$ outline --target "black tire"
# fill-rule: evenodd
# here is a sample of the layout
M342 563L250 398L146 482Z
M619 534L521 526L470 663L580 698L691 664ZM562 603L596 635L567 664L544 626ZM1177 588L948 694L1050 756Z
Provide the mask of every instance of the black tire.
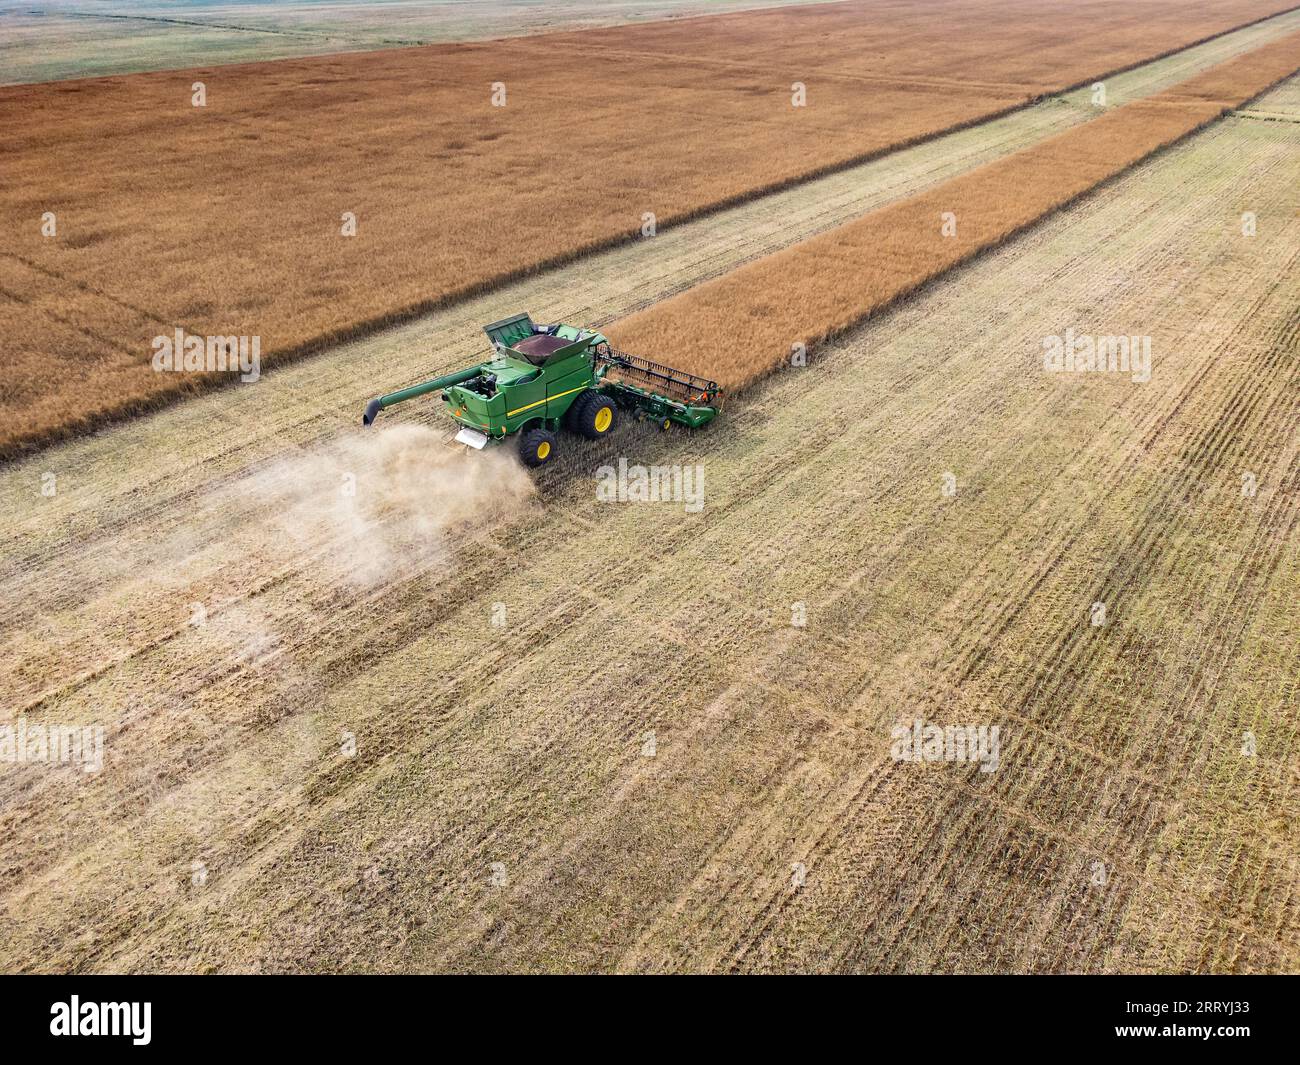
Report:
M590 392L580 398L580 408L575 416L574 429L589 440L594 440L609 435L616 426L618 419L618 410L612 398L600 392Z
M519 442L519 452L524 465L535 468L545 464L555 456L556 433L541 427L535 427L522 433Z
M579 425L579 418L587 401L597 393L590 389L578 395L565 413L562 420L563 427L570 432L576 433L580 432Z

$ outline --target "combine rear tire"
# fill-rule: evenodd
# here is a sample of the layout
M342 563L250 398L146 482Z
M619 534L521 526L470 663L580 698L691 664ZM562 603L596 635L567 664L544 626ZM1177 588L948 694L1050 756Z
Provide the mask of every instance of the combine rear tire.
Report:
M580 415L586 402L597 393L593 390L587 390L577 396L563 416L562 423L564 428L569 432L578 433L579 429Z
M581 397L575 407L578 408L573 420L573 428L587 439L594 440L610 434L617 421L617 407L611 398L599 392L590 392Z
M521 433L518 450L525 466L536 467L546 464L555 453L556 434L542 427L537 427Z

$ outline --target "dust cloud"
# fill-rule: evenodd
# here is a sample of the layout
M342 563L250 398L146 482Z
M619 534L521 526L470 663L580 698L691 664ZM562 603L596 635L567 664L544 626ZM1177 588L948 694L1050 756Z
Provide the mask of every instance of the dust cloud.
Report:
M265 509L267 529L276 541L265 544L278 554L290 544L300 552L315 553L335 578L364 589L446 559L450 537L459 529L484 527L522 515L532 504L536 486L510 449L488 449L480 453L446 445L442 434L423 426L399 425L351 433L307 453L281 460L253 476L251 489Z

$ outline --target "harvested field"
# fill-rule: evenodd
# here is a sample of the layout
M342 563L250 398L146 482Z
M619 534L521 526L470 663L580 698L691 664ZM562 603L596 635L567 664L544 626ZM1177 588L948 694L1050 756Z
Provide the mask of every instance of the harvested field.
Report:
M42 0L37 10L30 0L0 0L0 85L274 59L531 34L804 3L817 0L640 0L634 5L612 3L608 0L489 0L427 2L423 0L234 0Z
M672 507L592 506L591 467L617 456L595 444L540 486L545 507L527 522L469 533L362 593L316 562L329 537L263 563L243 538L278 521L277 495L242 491L293 458L335 454L373 376L411 355L409 327L284 370L278 391L232 389L11 465L0 474L5 689L33 722L106 722L108 760L95 778L30 766L0 777L0 901L8 924L0 955L7 969L317 970L350 969L1050 971L1288 971L1300 964L1292 826L1297 820L1297 490L1297 141L1290 124L1229 117L830 347L815 366L762 383L729 410L726 431L688 438L634 433L608 443L640 463L706 463L707 507L694 517ZM1038 371L1043 335L1141 322L1157 342L1152 381L1052 379ZM1002 721L1006 738L999 772L891 761L889 726L913 715ZM676 279L640 245L569 267L547 285L602 319L654 298ZM460 345L482 306L445 312L430 349ZM537 296L536 279L493 296L508 310ZM1237 228L1248 204L1269 205L1251 242ZM1087 625L1087 606L1100 595L1112 608L1106 628ZM207 627L188 625L195 599L211 605ZM357 735L357 758L339 757L340 730ZM1239 754L1245 728L1260 737L1258 758ZM39 495L41 472L59 473L58 495ZM1240 470L1258 475L1258 496L1240 495ZM790 626L792 602L807 605L807 627ZM956 496L939 493L943 471L956 471Z
M616 345L630 351L654 352L662 361L719 381L726 388L741 387L789 362L794 345L813 346L857 324L965 260L996 245L1152 153L1248 101L1300 68L1300 33L1295 33L1199 74L1166 91L1133 103L908 199L889 206L645 310L605 331Z
M1188 44L1290 6L1262 0L1226 4L1081 0L1065 12L1035 3L950 0L930 6L863 1L469 45L404 50L0 90L0 120L7 130L0 221L14 237L0 259L0 329L7 338L7 373L0 399L0 455L67 434L201 387L195 374L153 373L151 340L180 328L193 335L258 336L268 364L639 232L646 211L662 226L776 186L1025 104L1038 96ZM524 164L539 143L564 146L553 174ZM42 237L40 218L48 210L58 217L57 237ZM508 106L491 106L490 86L505 79ZM192 81L207 84L207 107L191 107ZM792 108L790 86L808 85L808 107ZM357 236L340 235L343 212L357 215Z

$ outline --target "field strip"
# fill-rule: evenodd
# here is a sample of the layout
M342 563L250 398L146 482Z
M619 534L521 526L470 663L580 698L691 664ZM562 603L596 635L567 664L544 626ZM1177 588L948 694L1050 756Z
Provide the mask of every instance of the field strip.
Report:
M484 304L431 334L419 323L318 361L284 369L272 409L258 388L229 390L26 460L1 473L4 573L5 693L43 694L32 720L106 723L108 763L96 777L26 765L0 773L0 955L9 969L162 970L534 970L1283 971L1300 960L1300 907L1294 883L1297 716L1300 446L1294 297L1300 229L1290 126L1228 119L1147 161L993 253L828 346L815 364L759 383L708 434L658 436L632 426L541 481L544 506L360 592L337 579L315 537L287 546L261 542L276 505L257 491L287 451L289 481L356 417L346 367L411 366L460 328L458 361L472 357L474 324L514 308ZM639 463L705 463L708 506L693 517L672 506L593 506L591 470L621 455ZM1152 380L1042 373L1042 337L1063 331L1110 332L1118 322L1152 334ZM891 762L889 726L909 717L1005 725L1001 769ZM676 276L648 258L572 279L571 306L609 313ZM1100 594L1111 606L1104 629L1087 625L1088 605ZM206 627L183 625L195 600L214 604ZM59 493L38 495L45 464L59 473ZM338 757L340 730L357 735L358 757ZM1240 757L1240 731L1258 734L1258 758ZM1258 236L1242 238L1244 209L1259 211ZM1259 104L1281 110L1295 79ZM790 626L793 602L807 605L807 627ZM1241 472L1256 475L1258 495L1242 497Z
M648 309L605 331L616 345L632 352L654 352L656 359L720 382L726 389L742 386L788 362L797 345L806 350L913 292L948 269L1009 238L1153 152L1185 136L1267 90L1300 68L1300 31L1195 75L1171 88L1135 102L758 262Z
M476 44L361 53L122 78L0 88L0 121L9 133L0 214L14 235L8 252L55 275L122 298L199 336L258 336L263 365L308 354L592 252L637 239L645 226L668 227L1025 107L1040 98L1293 8L1275 0L1236 0L1212 6L1147 0L1140 15L1113 0L1074 0L1069 18L1030 3L936 0L922 14L899 3L844 2ZM73 290L61 294L94 332L139 355L134 367L103 363L84 345L65 354L75 375L44 372L62 334L36 321L10 341L9 390L0 399L0 447L5 454L151 407L225 377L197 372L155 373L150 362L157 331L138 323L111 331ZM722 71L694 59L721 51L750 65ZM490 87L509 72L508 96L496 107ZM962 41L960 49L935 47L926 34ZM203 107L192 103L194 80L205 84ZM52 207L59 222L52 237L43 219ZM160 144L175 165L155 165ZM53 173L66 175L53 193L47 181Z

